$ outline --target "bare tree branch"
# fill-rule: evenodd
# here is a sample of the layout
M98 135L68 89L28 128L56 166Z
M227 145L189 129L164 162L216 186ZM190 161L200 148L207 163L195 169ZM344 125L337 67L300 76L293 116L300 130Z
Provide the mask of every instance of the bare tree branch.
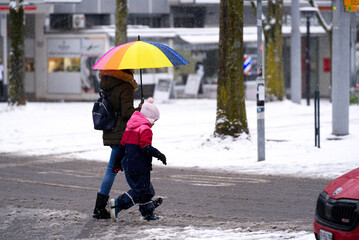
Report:
M325 21L325 20L319 10L318 12L317 10L316 15L316 16L320 24L323 28L328 34L331 34L332 30L332 23L328 24ZM315 0L309 0L309 2L311 6L319 9L317 4L316 4Z

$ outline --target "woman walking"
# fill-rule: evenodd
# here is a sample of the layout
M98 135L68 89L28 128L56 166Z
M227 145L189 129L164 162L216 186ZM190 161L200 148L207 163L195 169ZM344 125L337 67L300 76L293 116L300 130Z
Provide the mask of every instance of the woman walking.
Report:
M117 173L113 172L113 168L115 156L118 154L120 143L128 121L135 110L141 110L141 105L136 109L133 106L134 96L134 92L137 88L137 84L133 77L134 70L101 70L99 74L100 80L100 88L104 91L113 110L118 113L119 117L115 127L111 130L103 130L103 142L104 146L110 146L112 150L103 180L102 181L101 188L97 195L95 207L93 214L93 218L100 219L106 219L110 218L110 213L106 208L112 186Z

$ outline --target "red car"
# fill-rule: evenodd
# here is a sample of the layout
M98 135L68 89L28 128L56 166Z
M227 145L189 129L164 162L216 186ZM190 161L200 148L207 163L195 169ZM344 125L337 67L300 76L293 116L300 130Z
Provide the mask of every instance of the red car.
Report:
M341 176L334 180L327 186L324 189L319 195L317 202L314 223L314 231L316 239L325 240L359 240L359 167Z

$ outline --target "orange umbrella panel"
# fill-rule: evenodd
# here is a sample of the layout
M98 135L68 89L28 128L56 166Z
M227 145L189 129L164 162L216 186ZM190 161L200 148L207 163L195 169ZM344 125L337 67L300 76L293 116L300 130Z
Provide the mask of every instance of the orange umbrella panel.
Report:
M115 47L110 50L101 57L92 68L94 69L107 70L134 69L152 68L171 67L175 66L188 64L189 62L174 50L163 44L154 42L138 41L127 43Z

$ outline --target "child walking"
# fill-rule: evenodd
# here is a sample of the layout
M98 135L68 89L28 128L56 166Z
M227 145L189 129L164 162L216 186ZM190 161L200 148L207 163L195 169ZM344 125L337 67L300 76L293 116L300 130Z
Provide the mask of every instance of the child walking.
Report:
M153 134L151 128L160 116L159 110L150 100L142 105L141 111L135 111L129 120L120 145L119 152L115 160L114 171L117 172L123 169L126 180L131 189L118 197L117 199L110 199L110 205L111 209L110 212L112 220L117 221L118 213L122 210L127 209L137 204L139 205L139 210L142 216L146 220L157 220L160 218L154 214L154 209L162 203L161 197L152 202L155 192L150 180L150 173L152 169L152 157L156 157L165 165L167 164L165 155L152 146L152 138Z

